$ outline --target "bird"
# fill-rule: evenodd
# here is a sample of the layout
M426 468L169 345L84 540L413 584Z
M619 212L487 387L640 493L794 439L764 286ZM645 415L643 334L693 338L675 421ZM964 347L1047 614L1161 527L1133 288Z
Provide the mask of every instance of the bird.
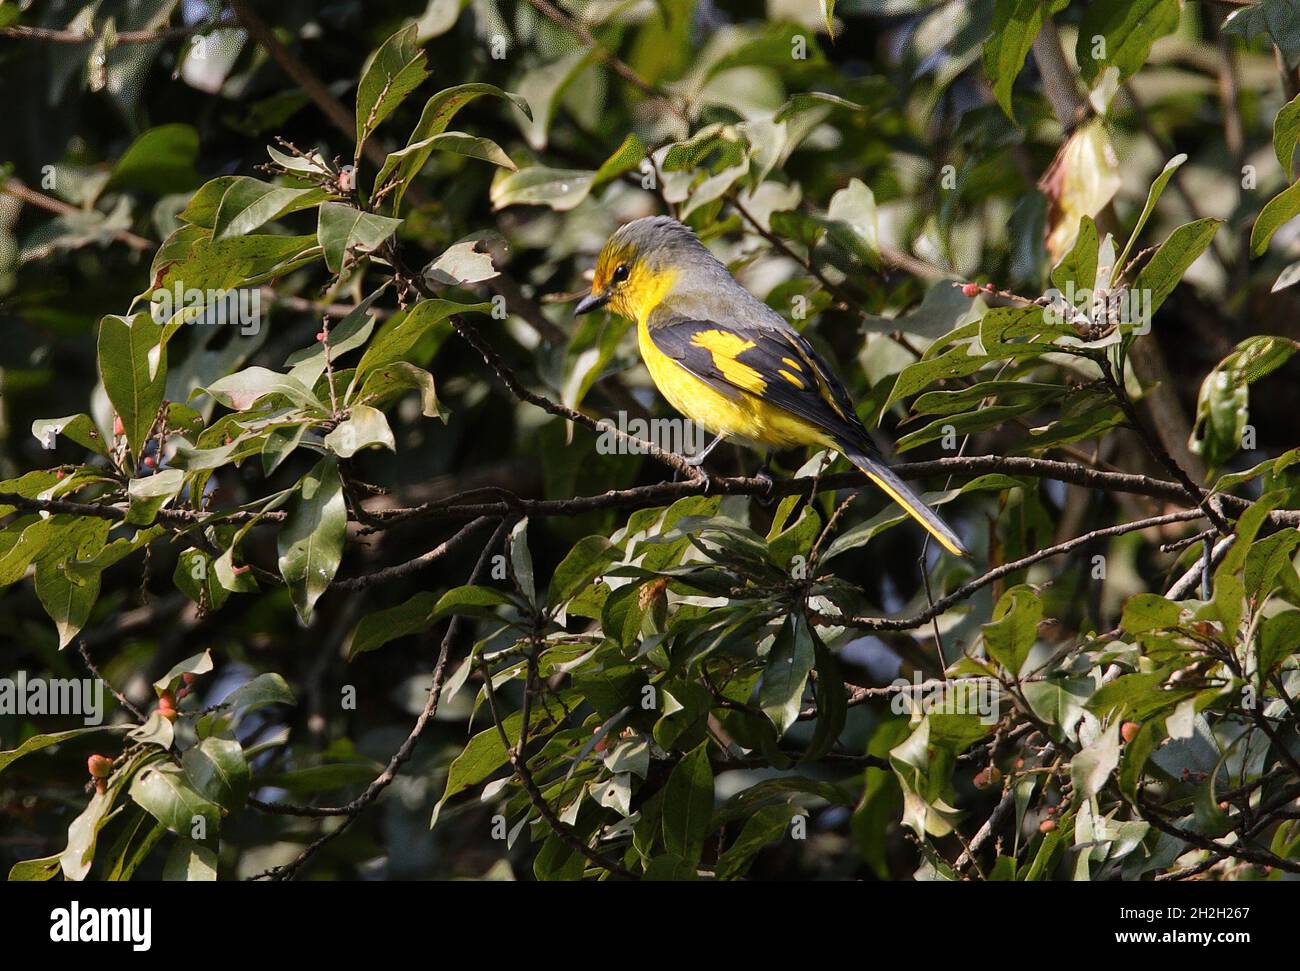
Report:
M970 555L959 536L881 459L843 384L809 342L780 315L739 284L689 227L670 216L656 215L635 219L614 230L597 257L591 288L573 309L578 316L602 308L636 322L639 352L656 387L673 408L717 437L688 461L697 467L721 441L730 440L764 450L813 445L837 450L908 513L948 552L963 558Z

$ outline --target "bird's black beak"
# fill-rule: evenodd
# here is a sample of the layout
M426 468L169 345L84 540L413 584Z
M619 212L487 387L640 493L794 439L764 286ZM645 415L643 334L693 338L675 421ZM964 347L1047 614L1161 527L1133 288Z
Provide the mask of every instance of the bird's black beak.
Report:
M576 306L574 310L575 315L582 315L602 307L610 300L610 293L597 294L592 292L582 298Z

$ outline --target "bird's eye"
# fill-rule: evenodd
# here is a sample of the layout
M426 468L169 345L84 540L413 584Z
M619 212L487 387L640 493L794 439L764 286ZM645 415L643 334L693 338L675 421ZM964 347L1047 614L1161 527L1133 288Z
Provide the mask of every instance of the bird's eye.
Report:
M620 283L628 279L630 272L628 264L620 264L615 270L612 275L612 281L615 283Z

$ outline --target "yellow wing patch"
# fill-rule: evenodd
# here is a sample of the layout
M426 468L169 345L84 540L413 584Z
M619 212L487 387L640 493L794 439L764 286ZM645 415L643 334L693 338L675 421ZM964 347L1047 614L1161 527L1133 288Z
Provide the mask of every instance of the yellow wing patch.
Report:
M714 365L727 381L739 388L754 394L762 394L768 383L756 369L739 361L737 357L745 351L754 347L755 343L736 334L722 330L698 331L691 339L692 344L710 352Z
M804 382L797 376L783 369L778 369L777 373L798 388L803 389L805 386Z

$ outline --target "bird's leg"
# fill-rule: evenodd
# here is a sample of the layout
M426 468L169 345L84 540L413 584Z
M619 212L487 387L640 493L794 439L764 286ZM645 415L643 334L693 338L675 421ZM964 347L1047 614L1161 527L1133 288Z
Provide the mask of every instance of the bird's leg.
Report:
M702 482L704 490L707 494L711 478L703 468L703 464L707 457L723 439L723 435L719 434L712 442L699 452L690 456L683 456L684 463L695 471L696 480Z
M691 456L685 458L685 462L692 467L700 467L707 457L725 437L719 434L714 440L701 451Z
M769 450L764 452L764 456L762 464L760 468L755 474L755 478L759 480L765 484L765 492L762 501L764 505L771 499L771 495L774 484L774 479L771 466L772 460L772 452Z

